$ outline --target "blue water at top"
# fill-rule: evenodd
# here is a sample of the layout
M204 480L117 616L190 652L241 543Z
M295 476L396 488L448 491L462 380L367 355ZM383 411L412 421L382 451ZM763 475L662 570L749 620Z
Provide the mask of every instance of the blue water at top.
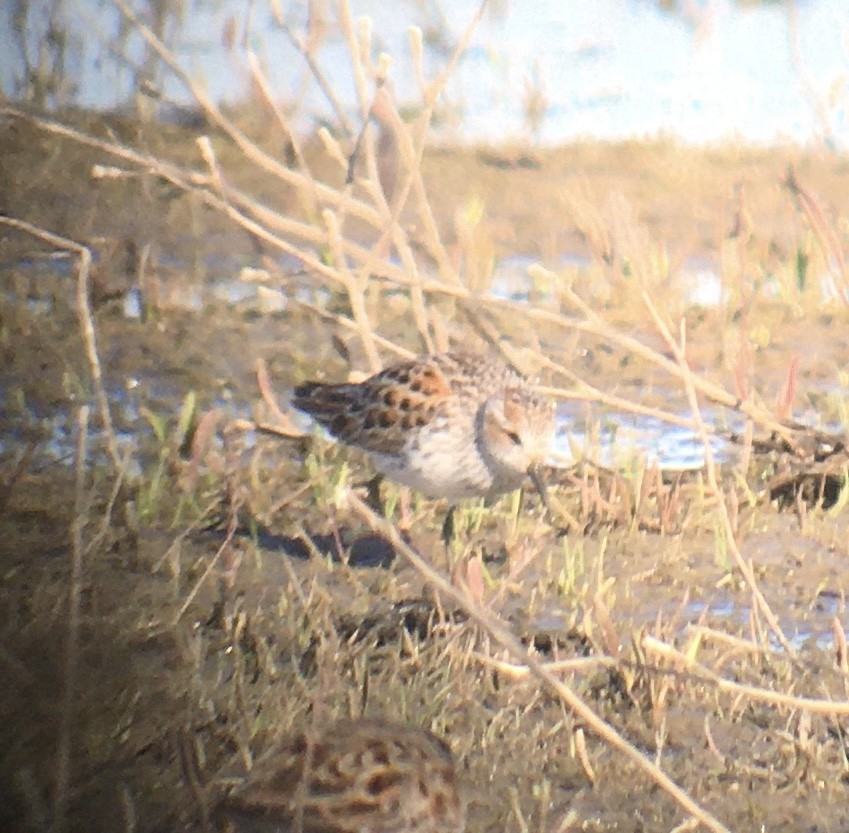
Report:
M849 142L849 51L846 45L849 5L845 0L800 0L790 3L736 3L729 0L694 0L672 14L650 0L491 0L442 97L443 116L433 138L445 141L497 143L522 139L549 145L582 138L615 140L668 134L699 145L735 138L758 144L827 142L844 150ZM251 76L240 48L225 49L223 35L228 20L249 31L248 40L269 78L278 102L299 102L294 125L308 130L332 111L305 64L273 19L270 4L245 4L235 0L193 1L171 42L182 65L215 101L236 101L247 96ZM417 25L426 33L425 74L427 81L444 70L449 52L477 9L477 0L455 0L440 5L379 0L350 0L352 15L371 20L373 55L384 50L393 57L391 76L398 102L415 106L421 102L409 46L408 29ZM128 102L135 86L135 72L108 52L113 48L140 65L144 55L142 40L134 33L118 44L120 16L115 8L98 0L77 0L58 12L70 36L67 62L77 83L74 102L90 108L111 108ZM358 111L348 51L332 3L316 61L354 124ZM23 62L11 34L12 4L0 4L0 91L13 98ZM26 39L32 62L47 34L48 0L31 0ZM530 87L540 90L544 100L543 116L535 129L527 122L524 105ZM284 15L294 31L303 31L307 4L285 3ZM164 94L180 104L191 104L191 97L175 77L164 80Z

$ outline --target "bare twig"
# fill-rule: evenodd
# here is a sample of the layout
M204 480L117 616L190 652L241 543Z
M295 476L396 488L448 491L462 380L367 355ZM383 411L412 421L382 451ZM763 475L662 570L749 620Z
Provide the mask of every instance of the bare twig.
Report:
M836 293L844 305L849 305L849 274L838 234L828 222L823 212L814 197L800 183L793 165L788 165L784 184L791 193L799 209L805 217L818 244L825 258L827 267L833 276Z
M622 665L622 660L613 657L603 656L581 657L542 663L542 667L552 674L583 672L589 672L604 668L615 668ZM472 652L471 656L480 663L495 670L507 678L515 680L523 680L533 674L525 662L518 663L499 660L478 652Z
M234 538L238 527L238 514L236 506L232 506L230 512L227 531L223 542L200 577L187 595L183 603L171 623L172 627L177 625L193 602L199 591L211 575L224 554L232 547Z
M282 20L278 20L281 29L294 47L304 59L323 94L332 108L339 123L343 128L348 137L353 137L356 131L345 113L344 109L326 78L323 72L316 61L314 45L304 42L301 37L294 33L289 25Z
M51 833L63 833L67 826L67 813L69 797L71 745L77 684L77 670L79 666L80 628L80 606L82 590L83 556L84 552L83 533L87 518L85 485L86 479L89 411L88 406L84 406L79 410L77 423L78 431L75 465L76 470L74 515L71 527L71 551L70 582L68 602L68 623L63 666L64 687L60 728L57 749L57 768Z
M258 386L263 400L277 423L275 427L276 433L289 438L295 438L304 436L304 432L298 430L289 416L280 409L273 394L266 364L262 359L258 359L255 366Z
M646 651L671 660L681 667L713 685L720 691L751 700L817 714L849 716L849 703L844 700L839 701L821 700L796 696L754 686L747 685L723 678L703 665L699 664L671 645L649 635L644 635L641 644Z
M38 440L33 439L28 442L25 449L9 476L3 477L0 481L0 515L4 512L14 491L14 488L28 467L39 444Z
M116 471L120 472L123 465L112 423L108 399L105 391L97 346L96 334L89 301L89 278L91 263L91 252L87 247L21 220L0 215L0 223L27 233L52 245L74 253L77 257L76 306L90 372L99 414L109 453Z

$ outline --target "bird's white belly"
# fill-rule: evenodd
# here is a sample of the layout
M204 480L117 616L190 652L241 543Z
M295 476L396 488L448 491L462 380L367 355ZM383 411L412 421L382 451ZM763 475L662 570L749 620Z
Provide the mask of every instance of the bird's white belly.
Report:
M373 454L373 460L377 468L390 479L415 490L430 498L441 498L453 502L460 499L486 495L490 492L493 482L492 476L481 459L476 455L471 459L462 459L441 455L437 458L419 460L385 455Z
M475 497L492 497L520 488L524 479L524 474L516 472L500 472L496 477L479 455L475 453L463 455L440 455L429 458L372 454L373 461L377 469L391 479L415 490L430 498L439 498L454 502L461 499Z

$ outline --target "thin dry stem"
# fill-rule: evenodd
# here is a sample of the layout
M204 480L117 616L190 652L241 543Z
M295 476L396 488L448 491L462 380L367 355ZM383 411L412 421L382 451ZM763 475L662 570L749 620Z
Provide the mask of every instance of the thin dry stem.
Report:
M844 305L849 305L849 276L839 236L828 222L814 197L800 184L794 167L790 165L787 171L784 184L791 192L799 208L803 213L824 256L827 266L831 271L837 293Z
M78 431L75 459L75 493L74 516L71 527L71 551L70 582L68 604L68 623L63 667L64 689L56 761L56 781L51 832L60 833L66 829L70 779L71 739L74 721L74 711L77 687L77 670L79 666L80 631L80 605L82 593L84 547L83 532L87 519L85 485L86 481L89 411L88 406L83 406L78 413L77 425Z
M757 643L704 625L689 625L686 632L699 639L706 639L715 641L729 646L738 651L760 655L777 653L777 651L768 649Z
M281 20L279 24L291 43L303 57L323 94L330 104L339 123L349 137L353 137L356 131L345 113L344 108L334 93L331 86L317 62L314 53L315 43L304 43L300 36L293 32L291 28Z
M354 81L361 115L366 118L369 111L369 102L367 74L366 69L363 64L363 56L360 50L360 43L355 32L349 3L345 0L340 0L339 5L341 27L346 40L349 54L351 58Z
M171 623L172 628L177 625L193 602L199 591L212 574L223 555L232 547L234 538L238 528L238 514L234 506L231 510L227 531L223 542L200 577L187 595L183 603Z
M246 54L253 79L262 95L266 105L272 112L290 144L299 168L305 175L306 188L302 189L308 196L308 201L305 206L305 213L309 216L316 214L318 198L314 188L315 178L310 170L309 165L302 152L299 140L294 134L284 112L275 99L267 78L262 69L256 54L251 50L247 50Z
M735 682L723 678L703 665L696 662L671 645L650 635L644 635L641 644L643 649L671 661L702 679L709 682L722 692L752 700L816 714L835 715L849 715L849 702L823 700L801 697Z
M608 656L594 656L555 661L539 664L551 674L558 674L580 672L590 672L603 668L615 668L623 665L620 659ZM495 670L506 677L515 680L523 680L533 674L526 663L515 663L497 659L479 652L471 652L470 656L480 663Z
M99 414L110 457L116 471L120 472L124 468L113 427L109 404L103 383L103 378L97 346L96 334L89 299L89 279L91 263L91 252L87 247L21 220L0 215L0 224L25 232L49 244L74 253L77 257L76 307Z

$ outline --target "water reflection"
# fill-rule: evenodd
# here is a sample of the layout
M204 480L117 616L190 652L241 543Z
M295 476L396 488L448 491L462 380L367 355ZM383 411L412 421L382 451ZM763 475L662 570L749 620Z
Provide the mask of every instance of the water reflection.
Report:
M561 405L558 411L560 429L556 435L551 463L557 465L567 465L574 462L577 457L611 469L630 469L636 460L648 466L677 471L687 471L701 468L705 463L704 445L694 429L673 424L655 417L627 413L605 412L603 420L599 425L589 425L567 405ZM735 453L735 447L722 437L713 435L709 439L712 455L717 462L729 462ZM708 425L716 424L726 416L706 406L702 411L702 416ZM690 413L683 411L673 415L686 419L690 419ZM741 417L733 430L742 431L743 421Z

